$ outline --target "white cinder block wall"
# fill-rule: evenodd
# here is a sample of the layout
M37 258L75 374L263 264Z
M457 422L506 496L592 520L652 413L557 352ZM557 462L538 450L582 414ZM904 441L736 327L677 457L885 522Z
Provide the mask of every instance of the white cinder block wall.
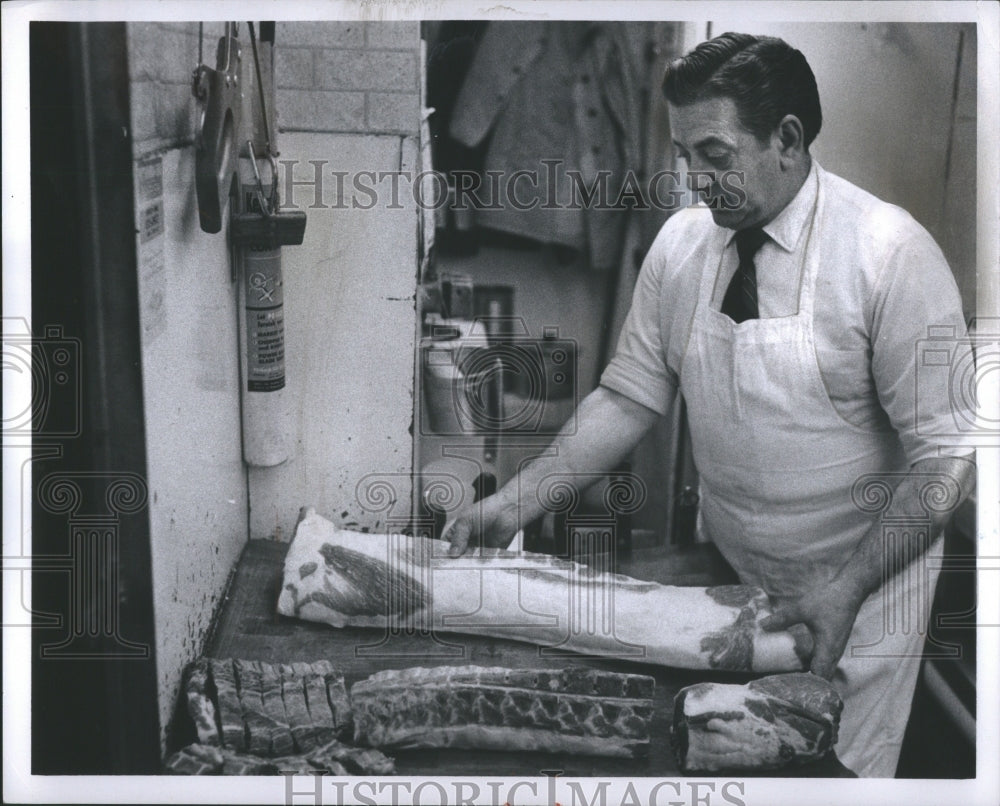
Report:
M418 129L420 75L418 22L279 22L276 29L275 72L279 125L282 131L295 132L360 133L415 135Z
M161 742L165 740L185 664L202 652L205 637L229 574L247 539L247 485L241 454L236 303L224 233L209 236L200 229L195 187L194 129L195 107L190 78L198 59L198 23L128 23L128 34L138 256L153 585L161 733ZM222 23L205 23L205 59L214 65L215 43L222 33ZM156 227L158 205L162 227Z
M294 181L313 182L316 162L322 161L322 192L312 185L298 186L284 202L306 210L308 218L303 245L283 249L287 390L292 403L290 459L279 467L250 469L250 536L290 539L300 506L309 505L344 527L374 530L384 528L386 519L408 510L411 486L415 296L417 273L417 207L405 177L400 180L398 206L392 207L390 180L375 184L380 194L373 206L369 195L353 191L352 178L360 172L419 172L417 161L421 81L419 22L279 22L276 29L275 80L281 162L291 161ZM358 484L376 477L386 479L396 491L397 511L376 510L357 497ZM333 172L345 173L343 200L338 198ZM351 207L355 199L368 210Z
M417 215L408 184L402 185L400 209L311 209L313 188L297 188L296 195L309 216L304 245L284 249L287 392L291 401L288 429L292 457L281 467L246 471L241 454L236 287L231 284L225 234L208 235L200 230L194 184L195 103L191 93L191 74L198 60L198 23L128 23L129 59L145 402L156 637L162 740L174 712L183 665L203 652L205 636L229 574L248 536L290 538L299 506L309 504L338 522L376 530L387 515L359 506L354 493L359 481L375 473L392 479L402 502L409 501L417 254ZM275 70L280 159L296 161L295 179L312 179L310 160L327 160L327 204L337 204L330 171L415 171L420 100L419 27L417 22L281 22L276 29ZM213 64L222 22L204 23L204 62ZM241 24L244 79L253 68L246 26Z

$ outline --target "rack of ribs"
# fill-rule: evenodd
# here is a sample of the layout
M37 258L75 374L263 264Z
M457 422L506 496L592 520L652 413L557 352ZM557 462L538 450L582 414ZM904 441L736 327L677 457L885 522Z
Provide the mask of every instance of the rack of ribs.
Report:
M380 671L352 686L349 692L354 713L354 743L385 749L450 748L555 752L636 758L648 754L654 683L653 677L580 668L556 670L462 666Z

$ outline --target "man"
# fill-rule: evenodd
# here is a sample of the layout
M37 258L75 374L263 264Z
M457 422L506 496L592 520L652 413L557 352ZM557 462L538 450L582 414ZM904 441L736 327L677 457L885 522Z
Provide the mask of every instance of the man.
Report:
M846 701L837 753L859 776L894 776L922 651L922 628L883 630L883 618L896 617L909 596L931 597L936 575L921 564L942 548L910 533L883 547L881 522L857 500L855 483L877 477L894 489L890 515L922 515L921 493L930 479L946 491L933 516L933 536L972 487L972 451L953 437L952 397L943 376L917 372L916 345L931 325L948 325L965 334L959 295L951 272L933 239L907 213L822 170L808 151L822 124L815 79L803 55L779 39L728 33L700 45L668 68L664 81L676 148L706 205L682 210L665 224L645 260L616 353L596 389L579 404L576 435L565 432L556 439L557 455L536 461L476 511L460 514L448 536L457 555L473 540L505 546L519 526L542 514L537 500L517 500L517 487L532 490L545 475L609 470L627 455L679 391L686 400L694 454L701 481L701 527L746 583L760 585L776 605L766 630L806 625L815 641L810 670L832 680Z

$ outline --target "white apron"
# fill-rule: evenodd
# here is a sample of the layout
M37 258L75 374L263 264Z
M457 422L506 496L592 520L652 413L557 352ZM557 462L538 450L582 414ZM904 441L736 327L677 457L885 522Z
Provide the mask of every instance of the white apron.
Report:
M823 266L813 229L824 225L824 188L821 174L816 209L804 253L797 315L746 321L738 325L711 305L717 272L705 271L681 369L681 390L687 402L694 457L701 481L701 530L717 546L745 583L759 585L772 596L793 595L826 583L849 558L877 516L862 511L852 502L851 485L864 474L905 472L908 466L895 432L865 430L843 420L830 401L816 358L813 315L817 275ZM845 701L837 752L844 764L863 777L893 777L909 713L937 571L919 560L864 602L833 681ZM940 553L940 539L931 552ZM728 235L720 230L720 245Z

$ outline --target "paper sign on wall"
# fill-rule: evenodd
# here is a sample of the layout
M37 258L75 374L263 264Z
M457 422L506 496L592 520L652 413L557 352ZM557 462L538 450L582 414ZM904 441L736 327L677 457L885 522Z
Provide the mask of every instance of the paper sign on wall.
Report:
M162 158L156 157L138 163L136 167L136 188L138 241L137 250L140 304L140 319L144 345L149 345L166 328L166 277L164 253L164 223Z

